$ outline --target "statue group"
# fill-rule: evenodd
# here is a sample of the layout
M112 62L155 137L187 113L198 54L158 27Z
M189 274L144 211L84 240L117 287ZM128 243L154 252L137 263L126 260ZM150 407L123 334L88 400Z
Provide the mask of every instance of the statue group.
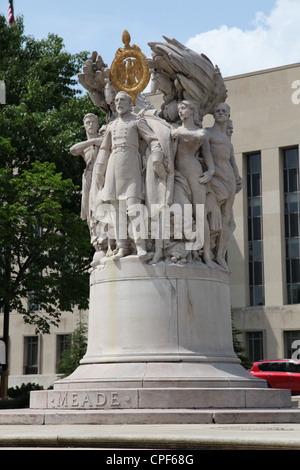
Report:
M148 43L153 51L152 58L147 60L152 76L152 87L163 95L163 103L160 110L156 110L143 95L138 95L133 106L132 96L126 91L116 91L109 69L96 51L83 66L83 73L79 75L79 81L88 90L92 100L106 115L106 124L99 129L98 117L90 113L83 118L88 140L73 145L70 150L73 155L82 155L86 164L82 184L82 218L87 220L95 252L91 270L106 263L108 259L116 260L128 256L136 256L143 262L154 264L167 260L179 264L199 262L212 269L219 268L229 271L226 256L229 238L234 229L233 204L236 193L241 189L242 181L238 171L231 142L232 126L229 107L226 102L226 90L220 72L206 56L197 54L175 41L166 38L166 43ZM135 55L130 61L130 84L136 85L141 67L134 69ZM202 121L205 114L213 114L214 124L210 127L203 128Z
M129 44L128 32L122 36L125 47L117 51L117 60L109 69L96 51L85 64L78 80L87 89L94 104L106 114L106 123L100 129L97 115L87 114L84 118L87 139L72 146L71 154L84 157L86 166L82 183L82 218L87 221L95 251L90 270L89 318L87 351L76 370L69 376L56 381L53 390L31 392L31 408L54 408L67 410L94 409L104 413L104 422L157 423L202 422L204 410L210 410L213 418L217 409L236 408L253 408L289 406L290 396L275 390L270 397L265 381L252 376L242 367L233 347L231 317L229 269L226 259L229 238L234 229L233 203L242 183L235 161L231 137L233 128L224 83L219 71L205 55L195 53L173 39L166 39L166 43L149 43L153 53L151 59L146 59L152 79L152 92L158 92L163 101L160 109L155 109L140 90L145 84L145 64L138 48ZM203 126L203 117L210 113L214 119L211 126ZM119 413L119 409L128 409L126 414ZM82 419L92 420L92 413Z

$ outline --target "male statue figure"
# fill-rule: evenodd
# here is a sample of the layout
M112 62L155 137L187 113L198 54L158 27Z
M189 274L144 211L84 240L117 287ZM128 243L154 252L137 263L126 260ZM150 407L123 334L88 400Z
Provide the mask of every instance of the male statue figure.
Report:
M131 98L126 92L119 92L116 96L115 101L118 117L108 124L106 133L96 161L95 170L102 201L110 203L114 208L114 229L117 251L112 259L118 259L130 254L130 242L127 236L127 216L132 223L133 237L136 247L138 258L145 258L147 254L145 247L145 239L148 235L145 228L141 228L138 234L134 222L136 215L136 207L143 208L144 193L141 156L139 152L140 139L144 140L152 153L156 153L158 158L153 159L158 163L156 171L165 177L165 171L158 162L162 162L162 151L157 139L143 118L138 119L136 115L131 112L132 102Z
M86 165L82 178L82 189L81 212L81 218L87 221L89 227L91 230L90 198L90 194L92 179L93 168L97 157L98 152L103 140L104 126L98 134L99 128L99 121L97 115L90 113L85 115L83 120L85 129L86 130L87 140L82 142L77 143L70 148L70 152L75 156L81 155L85 161Z
M236 174L232 165L232 146L227 134L227 127L230 114L230 108L227 103L218 103L214 109L214 117L215 121L213 126L206 129L215 168L214 176L211 181L211 185L213 192L220 207L222 224L221 230L217 240L216 253L216 262L227 270L229 270L225 257L227 249L229 237L231 232L229 225L231 221L233 204L236 192L239 175Z

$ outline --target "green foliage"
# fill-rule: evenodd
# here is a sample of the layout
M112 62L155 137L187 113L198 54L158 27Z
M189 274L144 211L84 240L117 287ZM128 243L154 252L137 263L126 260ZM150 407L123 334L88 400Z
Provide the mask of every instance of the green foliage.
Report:
M37 332L48 333L52 324L57 325L62 310L72 311L72 304L84 309L88 307L88 268L92 253L87 226L79 217L81 196L80 189L84 163L82 158L72 156L69 149L73 144L86 138L82 119L86 113L93 112L103 120L101 113L92 103L88 95L82 95L76 84L76 76L89 53L83 52L73 55L64 50L63 40L54 34L48 34L47 39L39 40L24 35L23 17L17 17L15 26L9 27L5 17L0 14L0 80L6 81L6 105L0 105L0 244L1 248L0 267L0 307L5 304L23 315L26 322L36 325ZM28 308L26 299L30 297L32 301Z
M18 386L9 388L8 391L8 396L11 398L19 398L19 397L30 393L30 391L38 390L42 390L44 388L43 387L37 384L29 382L30 383L22 383L20 387Z
M12 105L24 103L29 111L42 112L59 107L62 103L66 103L72 97L76 95L77 91L75 87L76 83L75 75L78 71L83 61L87 56L87 52L83 52L73 55L64 50L63 40L55 34L48 34L47 39L36 40L31 36L24 36L24 30L23 19L20 15L16 20L14 27L9 27L4 16L0 15L0 48L1 52L0 65L0 79L5 81L7 93L7 102Z
M4 400L0 400L0 409L5 409L28 408L30 399L30 392L36 390L43 390L43 387L37 384L33 383L25 383L27 384L21 383L21 387L15 386L17 387L12 387L8 389L8 398Z
M0 245L5 256L0 257L0 307L6 303L23 315L26 322L36 325L37 331L48 333L50 324L57 324L62 310L72 310L72 304L76 303L82 308L88 308L88 276L87 271L91 249L86 224L72 210L73 193L78 189L70 179L64 181L61 174L56 173L54 163L33 163L31 169L18 172L10 169L0 169ZM27 305L24 301L28 294L32 295L33 301ZM7 274L7 265L11 266L9 276Z
M245 348L240 342L238 339L238 335L241 334L241 331L237 329L234 325L234 315L233 311L231 315L232 317L232 328L233 344L234 350L238 357L241 361L241 365L246 369L250 368L252 364L250 360L245 353L246 349Z
M84 320L83 314L81 313L78 320L77 325L71 337L70 345L63 353L60 362L59 361L57 372L65 377L71 374L78 366L80 361L84 355L86 351L87 345L87 326Z
M88 52L83 52L73 55L65 51L62 39L53 34L49 34L47 38L39 41L23 34L23 17L18 17L13 27L8 27L5 17L0 15L0 80L4 80L6 87L6 105L0 105L0 166L26 168L33 162L37 160L54 162L58 172L62 172L65 178L71 177L75 184L81 184L81 177L84 166L83 160L70 155L69 149L73 144L86 138L83 123L83 118L86 113L93 112L103 121L104 117L97 107L93 105L88 94L83 95L77 85L76 75L80 70L83 62L88 56ZM78 212L80 201L77 197L77 206Z

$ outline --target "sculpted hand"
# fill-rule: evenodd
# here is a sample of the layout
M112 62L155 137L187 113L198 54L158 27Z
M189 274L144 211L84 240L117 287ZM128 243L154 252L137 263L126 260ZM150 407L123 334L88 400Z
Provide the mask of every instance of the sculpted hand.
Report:
M164 166L161 162L157 161L156 160L153 164L154 170L156 174L159 178L164 179L166 178L167 174L166 170Z
M238 177L236 181L236 193L240 191L242 188L242 178L240 177Z
M199 182L203 184L204 184L210 181L213 175L213 172L209 171L208 171L203 174L203 175L199 177Z

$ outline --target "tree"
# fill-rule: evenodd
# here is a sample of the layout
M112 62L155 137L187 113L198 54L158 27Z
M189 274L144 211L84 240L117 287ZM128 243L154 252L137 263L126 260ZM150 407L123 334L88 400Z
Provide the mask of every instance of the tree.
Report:
M0 209L0 240L1 246L0 303L6 310L14 308L23 315L26 322L35 324L38 331L48 332L51 324L57 324L61 310L72 310L72 304L86 309L88 302L88 281L87 272L92 251L87 226L79 219L81 194L80 189L84 160L71 156L69 149L75 142L85 140L83 117L88 112L94 112L103 121L102 113L92 103L88 95L81 96L75 77L89 53L83 52L73 55L65 51L62 39L51 33L46 39L38 40L24 34L23 17L17 17L16 24L9 27L4 16L0 15L0 80L5 80L7 95L7 104L0 107L0 197L2 205ZM26 307L28 297L32 308ZM39 306L39 310L34 311L34 306Z
M75 77L89 53L83 52L73 55L64 50L63 40L54 34L48 34L47 38L39 41L24 35L23 17L17 17L15 24L9 27L4 16L0 14L0 79L6 84L6 104L0 106L0 196L2 204L0 216L0 241L1 245L0 262L0 305L4 305L4 318L3 335L8 359L9 311L14 308L23 315L25 321L36 325L37 331L48 333L52 324L57 324L62 310L72 310L72 306L77 304L81 308L88 308L88 280L87 271L92 250L86 225L79 219L81 194L79 190L84 164L83 159L73 157L68 150L75 143L86 138L82 119L87 112L94 112L103 122L104 116L92 103L87 93L82 96ZM1 395L5 398L7 391L7 373L8 363L2 369ZM27 305L28 298L32 301Z
M82 313L80 313L76 328L71 336L70 341L70 345L65 350L62 355L60 362L59 361L57 372L64 377L69 376L78 366L80 361L84 355L86 351L87 347L87 325L84 320L84 317Z
M21 99L31 110L43 111L58 107L63 102L76 95L77 91L75 88L76 82L75 76L82 61L86 56L85 52L73 55L63 49L63 39L54 34L49 34L47 38L42 40L36 40L31 36L25 36L22 16L17 17L16 24L11 27L7 24L5 17L0 14L0 28L1 32L0 41L1 54L0 63L0 68L3 79L9 84L7 91L7 102L12 105L18 105Z
M68 150L74 143L85 139L85 131L83 125L83 118L86 113L93 112L103 121L105 116L92 103L87 92L83 95L77 85L76 74L80 71L82 64L88 56L88 52L82 52L73 55L65 51L62 39L54 34L49 34L47 38L39 41L23 34L24 27L22 17L17 17L15 25L9 27L4 16L0 16L0 79L6 83L6 105L0 105L0 167L28 168L33 161L50 161L55 163L57 171L62 173L64 178L71 178L75 184L81 184L81 177L84 166L82 159L73 157ZM80 198L78 194L74 198L77 210L80 211Z
M0 169L0 245L3 253L0 259L0 308L8 305L23 315L25 322L35 325L38 332L49 333L51 323L57 325L62 311L71 311L74 303L84 310L88 307L88 276L89 256L91 249L86 225L72 209L73 193L79 190L70 179L64 180L61 174L55 172L55 164L36 162L27 170Z
M246 369L249 369L251 366L251 362L250 360L245 353L246 351L245 347L242 345L238 339L238 337L241 333L241 331L236 328L234 324L234 314L232 311L231 315L232 321L232 326L233 346L234 350L238 357L241 361L241 365Z

